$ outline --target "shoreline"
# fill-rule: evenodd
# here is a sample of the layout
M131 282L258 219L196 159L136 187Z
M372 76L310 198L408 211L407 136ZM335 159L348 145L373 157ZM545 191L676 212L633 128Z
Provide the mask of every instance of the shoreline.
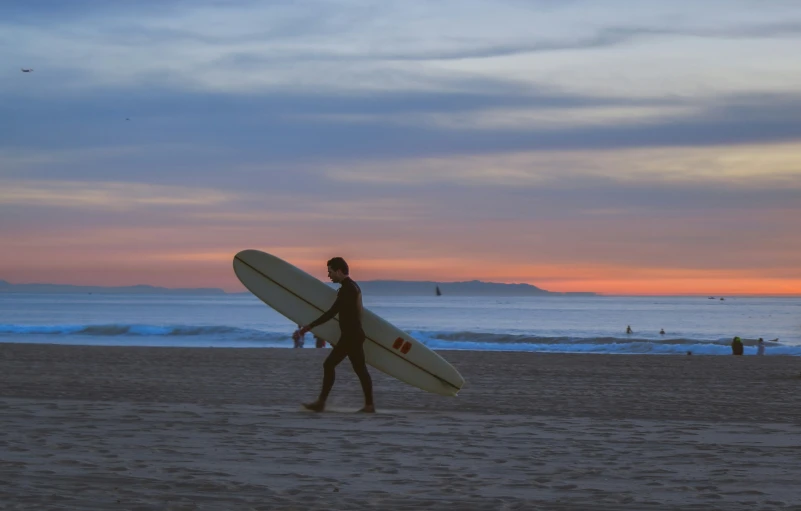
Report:
M715 344L710 343L699 348L685 350L683 346L680 351L673 352L667 351L662 352L654 351L645 353L620 351L551 351L532 349L475 349L454 347L428 346L433 352L442 353L466 352L473 353L512 353L532 355L560 355L613 356L642 356L647 357L660 356L686 357L690 351L690 356L707 357L726 357L731 356L729 345L725 343ZM93 343L84 340L73 342L23 341L4 341L0 335L0 346L7 345L52 346L78 347L154 349L182 349L249 350L298 350L291 345L291 339L281 346L269 345L255 341L249 345L244 343L237 345L237 341L227 342L223 345L187 345L163 344L156 341L146 344L133 344L129 342L115 344L104 341ZM798 359L801 355L801 346L781 343L769 338L766 342L767 349L764 357L784 357ZM756 339L742 339L746 351L742 356L748 358L756 355ZM307 340L301 351L316 350L312 342ZM784 351L798 349L800 354L776 353L776 351ZM721 353L707 352L711 345L720 349ZM329 343L323 350L330 349Z
M442 354L468 381L458 397L448 398L425 393L371 369L378 413L374 415L352 413L362 405L359 384L347 361L339 366L327 413L304 412L299 404L316 396L327 350L121 347L0 343L0 497L8 509L159 509L192 510L245 509L519 509L542 508L562 510L623 509L789 509L797 504L797 482L801 477L795 446L801 445L801 362L790 356L756 357L615 355L453 351Z

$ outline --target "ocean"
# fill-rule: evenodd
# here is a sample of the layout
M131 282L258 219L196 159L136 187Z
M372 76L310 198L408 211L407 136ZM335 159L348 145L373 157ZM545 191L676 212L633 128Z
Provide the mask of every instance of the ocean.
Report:
M728 297L723 301L706 297L623 297L619 296L569 297L364 296L365 306L435 350L515 351L573 353L730 355L729 343L735 334L744 339L746 355L756 354L755 340L761 337L766 341L766 355L801 355L801 298ZM249 294L207 295L70 294L0 293L0 342L99 345L200 347L291 347L294 324ZM310 333L306 339L306 349L315 347ZM628 325L634 333L625 334Z

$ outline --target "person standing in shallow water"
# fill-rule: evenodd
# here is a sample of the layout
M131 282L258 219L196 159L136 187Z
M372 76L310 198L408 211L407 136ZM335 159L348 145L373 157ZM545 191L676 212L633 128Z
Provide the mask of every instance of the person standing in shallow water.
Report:
M375 412L372 390L372 381L366 366L365 356L363 347L365 336L361 321L363 306L360 287L350 278L348 265L342 257L334 257L327 262L328 275L332 282L341 284L336 300L329 310L324 313L318 318L300 329L300 333L304 334L314 328L332 319L338 314L341 334L340 338L323 364L324 372L322 389L316 401L302 404L305 408L315 411L324 411L326 401L335 381L335 368L345 357L349 358L353 369L359 378L364 395L365 405L360 411L371 413Z
M739 336L735 336L732 341L731 346L733 356L734 355L743 355L743 345Z
M304 334L301 334L300 329L303 325L298 325L298 330L292 333L293 345L294 348L303 348L305 343Z

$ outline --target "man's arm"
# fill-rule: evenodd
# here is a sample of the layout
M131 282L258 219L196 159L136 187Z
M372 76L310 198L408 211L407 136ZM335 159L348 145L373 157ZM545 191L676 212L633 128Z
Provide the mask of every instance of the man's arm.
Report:
M338 314L341 307L342 298L341 293L338 293L335 301L331 308L314 321L303 327L300 330L301 335L309 331L313 328L328 321Z

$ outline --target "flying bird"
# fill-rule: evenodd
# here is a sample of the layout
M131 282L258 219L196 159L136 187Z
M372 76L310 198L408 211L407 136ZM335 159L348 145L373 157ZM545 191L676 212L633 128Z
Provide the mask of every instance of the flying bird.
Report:
M21 71L24 73L29 73L35 71L31 68L21 68Z

